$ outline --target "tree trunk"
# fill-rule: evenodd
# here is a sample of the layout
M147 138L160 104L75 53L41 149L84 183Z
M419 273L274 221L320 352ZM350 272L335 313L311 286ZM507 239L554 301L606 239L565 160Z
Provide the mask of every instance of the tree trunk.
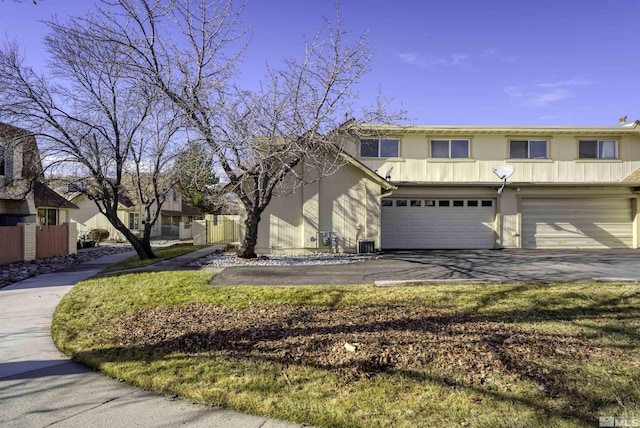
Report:
M256 258L255 248L257 243L258 233L258 227L260 220L260 215L261 213L253 211L248 211L246 220L245 221L245 235L241 247L236 255L241 258L245 258L249 259Z
M117 228L125 237L133 247L136 252L138 257L142 260L157 258L153 251L150 244L150 239L141 239L132 233L128 228L125 227L121 229Z

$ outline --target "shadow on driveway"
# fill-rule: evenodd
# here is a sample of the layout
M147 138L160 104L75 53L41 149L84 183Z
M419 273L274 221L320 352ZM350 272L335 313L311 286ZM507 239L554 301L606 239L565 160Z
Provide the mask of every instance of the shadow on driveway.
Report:
M453 282L457 281L500 282L568 282L602 278L617 278L627 280L640 280L640 250L532 250L510 249L506 250L443 250L386 252L364 262L336 265L259 267L255 266L226 268L212 278L211 285L304 285L373 284L377 281L412 281Z

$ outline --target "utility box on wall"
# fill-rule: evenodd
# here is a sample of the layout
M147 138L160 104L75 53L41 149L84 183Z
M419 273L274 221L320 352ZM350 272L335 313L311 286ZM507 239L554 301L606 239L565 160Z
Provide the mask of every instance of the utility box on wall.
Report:
M316 242L316 251L326 251L337 252L337 233L330 231L317 231L315 242Z

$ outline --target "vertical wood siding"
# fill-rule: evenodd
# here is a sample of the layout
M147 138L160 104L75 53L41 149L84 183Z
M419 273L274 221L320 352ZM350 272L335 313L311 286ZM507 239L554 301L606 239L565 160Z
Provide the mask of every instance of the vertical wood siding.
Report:
M38 226L36 232L36 258L39 259L69 254L68 226L64 225L59 225L57 226Z
M18 226L12 226L10 227L0 227L0 265L4 265L16 262L22 261L24 248L23 245L23 237L22 228Z

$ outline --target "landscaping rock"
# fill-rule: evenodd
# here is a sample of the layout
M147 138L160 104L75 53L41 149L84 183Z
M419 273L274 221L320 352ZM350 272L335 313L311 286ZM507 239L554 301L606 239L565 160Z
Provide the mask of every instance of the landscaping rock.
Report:
M114 246L104 246L84 249L79 251L75 254L64 256L60 256L24 262L13 263L8 265L0 266L0 289L11 284L37 275L49 273L70 267L74 265L107 255L124 252L131 251L130 245L116 245Z

